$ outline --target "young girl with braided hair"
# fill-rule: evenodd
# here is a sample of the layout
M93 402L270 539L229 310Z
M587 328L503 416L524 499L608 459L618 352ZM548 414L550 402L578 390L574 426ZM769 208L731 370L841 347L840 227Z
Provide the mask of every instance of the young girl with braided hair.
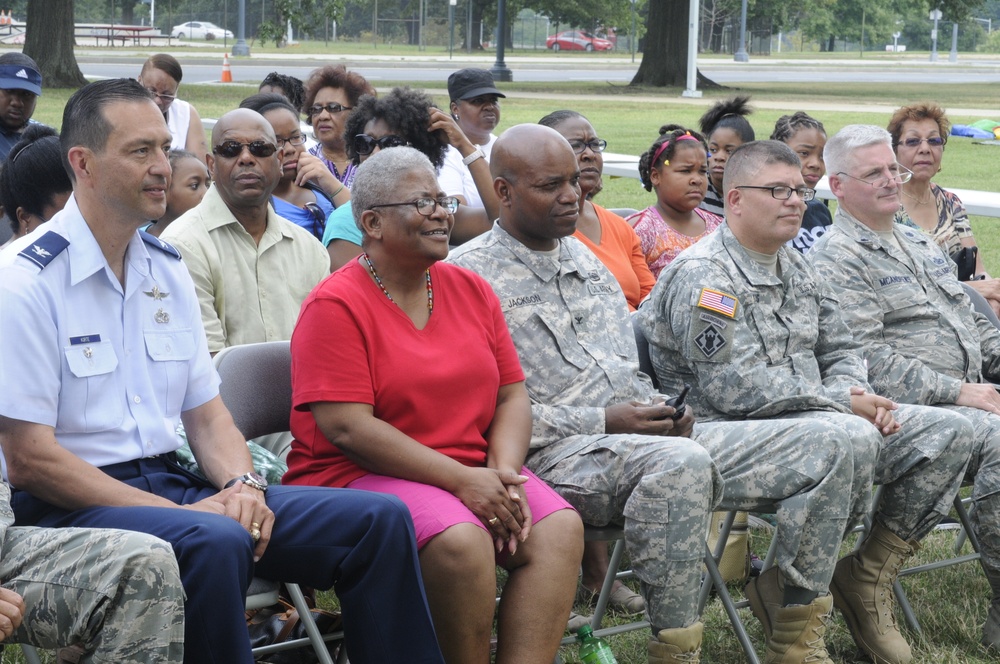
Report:
M707 193L700 207L719 216L724 216L724 203L723 178L725 166L731 153L742 144L755 140L755 133L747 118L753 110L749 103L750 96L744 95L717 102L699 119L700 129L707 141L709 152L709 177Z
M640 156L639 169L641 182L647 191L656 191L657 202L627 219L639 237L648 266L655 277L682 251L715 230L724 221L721 217L698 207L706 195L708 148L702 135L695 131L671 124L661 127L659 137L645 153Z
M779 118L771 135L771 139L783 142L794 150L801 160L801 170L806 186L815 189L825 172L823 153L827 137L823 124L806 113L800 111L790 115L784 115ZM825 201L815 198L806 203L806 208L799 234L787 243L804 255L832 224L832 216Z

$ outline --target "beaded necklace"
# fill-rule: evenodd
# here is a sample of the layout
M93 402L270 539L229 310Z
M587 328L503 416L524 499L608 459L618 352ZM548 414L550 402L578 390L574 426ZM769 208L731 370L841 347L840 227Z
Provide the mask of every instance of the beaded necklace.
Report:
M376 270L367 253L362 253L362 257L366 264L373 278L380 289L390 302L396 303L385 287ZM431 276L428 268L425 272L428 312L429 316L433 311L433 306L434 302Z

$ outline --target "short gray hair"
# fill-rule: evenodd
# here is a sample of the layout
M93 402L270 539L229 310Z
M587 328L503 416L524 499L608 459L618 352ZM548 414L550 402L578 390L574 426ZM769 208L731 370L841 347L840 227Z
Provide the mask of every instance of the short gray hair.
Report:
M797 155L789 146L782 142L773 140L759 140L743 144L735 149L725 165L723 189L726 193L735 186L746 184L765 166L776 164L785 164L797 168L801 168L801 163Z
M886 144L892 150L892 139L890 133L883 128L873 125L854 124L845 126L828 140L824 149L824 160L828 173L835 174L841 172L845 172L851 168L853 153L858 149L872 145Z
M416 149L408 147L395 147L379 151L365 160L358 168L351 189L351 198L352 211L357 227L362 230L361 218L363 213L375 205L394 202L400 176L405 173L421 169L427 170L436 179L435 169L426 155Z

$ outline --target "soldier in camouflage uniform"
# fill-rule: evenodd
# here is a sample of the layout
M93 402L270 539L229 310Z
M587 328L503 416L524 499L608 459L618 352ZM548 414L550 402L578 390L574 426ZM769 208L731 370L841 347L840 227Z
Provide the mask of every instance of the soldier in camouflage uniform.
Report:
M745 144L730 157L725 177L727 224L684 253L663 272L639 321L650 340L653 363L662 385L669 390L683 383L693 384L692 404L709 420L779 418L814 419L835 424L847 441L856 445L853 517L857 518L872 480L886 486L872 533L859 552L833 565L834 557L818 561L809 588L820 590L832 579L831 592L859 646L878 663L902 664L911 660L910 648L896 628L890 603L895 572L920 539L948 512L969 458L971 423L959 414L918 406L899 406L871 393L860 351L840 317L836 300L828 294L801 255L783 246L796 233L811 191L804 186L797 156L786 146L773 140ZM754 614L764 618L778 593L767 572L747 587ZM801 446L823 448L825 441L802 437ZM879 449L873 473L868 451ZM767 661L792 661L770 656Z
M577 162L565 139L545 127L523 126L510 129L497 142L491 162L502 211L493 231L457 249L449 260L480 273L497 293L521 361L533 407L533 432L527 465L570 501L589 525L623 524L634 568L641 581L654 634L649 644L649 662L696 662L702 627L695 606L709 510L719 502L726 509L777 508L782 522L780 564L789 571L790 586L807 586L816 575L813 567L835 556L848 521L854 457L851 446L837 437L836 426L820 421L802 421L695 424L689 412L676 424L648 376L641 374L626 302L615 279L586 247L572 237L578 207ZM824 449L802 447L802 437L830 442ZM821 569L819 580L824 585L829 576ZM720 470L726 489L721 497ZM874 443L867 458L873 463Z
M973 497L976 507L971 516L981 545L982 563L994 592L983 635L984 644L1000 648L1000 396L989 381L1000 381L1000 333L983 314L977 313L955 275L955 265L931 238L918 230L892 223L898 207L900 184L909 174L900 174L888 133L879 127L854 125L843 128L828 144L826 160L831 170L831 186L839 201L834 226L809 256L815 268L832 287L841 303L844 319L864 351L871 386L878 393L901 402L939 406L962 414L974 424L975 434L967 478L974 482Z
M14 516L9 504L10 490L6 483L0 481L0 617L0 641L29 643L51 649L72 645L85 652L81 662L101 662L109 664L179 664L183 658L183 592L177 563L169 544L151 536L117 530L63 529L12 527Z

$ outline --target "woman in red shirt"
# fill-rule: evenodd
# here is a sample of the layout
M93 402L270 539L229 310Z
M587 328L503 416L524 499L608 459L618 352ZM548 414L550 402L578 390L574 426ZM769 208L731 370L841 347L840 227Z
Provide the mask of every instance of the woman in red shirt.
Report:
M520 364L496 297L488 283L468 270L439 262L446 257L457 201L441 193L430 160L412 148L394 147L379 151L358 168L352 196L353 215L363 233L362 254L322 282L304 302L292 340L293 442L283 483L337 486L391 493L403 500L411 511L429 605L445 660L452 664L488 664L498 563L510 572L500 605L496 662L548 664L555 656L572 603L583 543L581 520L566 502L522 466L530 438L531 412Z

